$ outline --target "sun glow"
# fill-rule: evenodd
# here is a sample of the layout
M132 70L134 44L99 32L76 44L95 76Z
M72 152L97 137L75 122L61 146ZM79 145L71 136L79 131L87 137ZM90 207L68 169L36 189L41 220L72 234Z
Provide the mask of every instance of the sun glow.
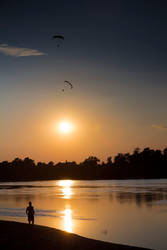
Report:
M66 133L64 134L71 132L72 128L72 126L69 122L63 121L65 122L61 122L59 125L59 129L61 133Z

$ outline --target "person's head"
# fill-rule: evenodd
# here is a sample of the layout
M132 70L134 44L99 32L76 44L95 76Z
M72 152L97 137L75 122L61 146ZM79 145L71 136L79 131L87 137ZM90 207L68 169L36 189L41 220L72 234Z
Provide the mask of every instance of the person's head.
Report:
M29 202L29 206L32 206L32 202L30 200Z

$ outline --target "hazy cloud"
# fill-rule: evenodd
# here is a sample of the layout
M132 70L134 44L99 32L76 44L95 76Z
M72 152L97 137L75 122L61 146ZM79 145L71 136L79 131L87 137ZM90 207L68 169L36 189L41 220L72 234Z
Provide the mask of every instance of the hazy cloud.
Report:
M163 130L167 130L167 126L163 125L153 124L152 127L154 128Z
M46 54L37 50L33 49L25 48L21 48L17 47L9 46L6 44L0 44L0 53L2 53L8 56L20 57L31 56L39 56L46 55Z

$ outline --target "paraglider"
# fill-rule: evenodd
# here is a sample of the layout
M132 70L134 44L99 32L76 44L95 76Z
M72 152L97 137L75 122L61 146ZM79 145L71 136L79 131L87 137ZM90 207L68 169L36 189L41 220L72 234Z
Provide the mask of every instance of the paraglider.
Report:
M70 87L70 89L71 89L75 88L74 87L71 82L70 82L66 80L63 82L67 84L65 85ZM62 90L64 93L65 89L65 88L63 88Z
M64 82L68 84L69 85L72 90L73 88L73 87L72 83L66 80Z
M51 37L53 38L51 39L57 39L64 40L64 36L60 35L55 35ZM58 42L57 47L60 47L60 44Z

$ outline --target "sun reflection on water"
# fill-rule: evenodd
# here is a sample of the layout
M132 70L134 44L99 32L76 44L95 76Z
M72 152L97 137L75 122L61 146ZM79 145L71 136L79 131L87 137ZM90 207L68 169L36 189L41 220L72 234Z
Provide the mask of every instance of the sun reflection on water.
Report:
M73 183L73 181L71 180L61 180L61 182L60 180L58 184L61 188L61 190L63 194L63 198L66 199L70 199L72 194L71 186Z
M64 230L68 232L72 232L72 210L70 208L66 208L64 211Z

